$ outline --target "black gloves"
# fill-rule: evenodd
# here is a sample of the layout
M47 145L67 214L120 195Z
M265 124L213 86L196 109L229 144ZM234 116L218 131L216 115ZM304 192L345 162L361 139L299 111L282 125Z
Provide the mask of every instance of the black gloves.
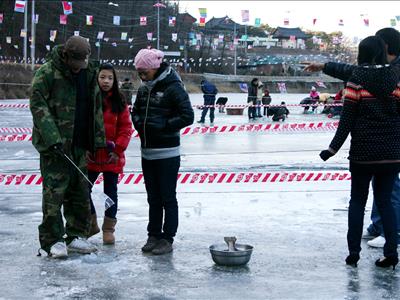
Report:
M335 155L335 154L328 150L325 150L321 151L319 155L322 160L325 161L329 159L331 157Z
M50 146L49 149L55 153L59 155L64 156L64 152L62 146L62 144L61 143L57 143L55 144Z

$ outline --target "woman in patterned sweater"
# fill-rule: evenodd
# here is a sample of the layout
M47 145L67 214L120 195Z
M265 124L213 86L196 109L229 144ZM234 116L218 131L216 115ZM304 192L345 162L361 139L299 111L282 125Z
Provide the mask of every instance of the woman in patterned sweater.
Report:
M359 67L355 69L344 91L344 106L338 129L328 149L321 152L320 156L324 161L336 154L351 132L351 143L349 155L351 177L351 197L349 206L347 239L349 255L346 259L346 264L357 266L360 250L365 206L367 201L370 181L374 178L373 189L376 202L382 218L386 241L384 248L384 257L374 263L380 267L395 267L398 262L396 222L393 208L390 199L394 181L400 170L400 99L399 70L397 66L387 65L384 42L378 37L370 36L362 41L359 46L358 63Z

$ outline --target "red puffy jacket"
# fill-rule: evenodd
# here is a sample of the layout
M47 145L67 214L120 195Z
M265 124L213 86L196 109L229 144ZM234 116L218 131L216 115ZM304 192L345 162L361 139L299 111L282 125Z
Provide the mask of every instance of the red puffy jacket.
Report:
M128 146L133 130L128 105L121 113L116 113L112 112L111 101L111 94L108 94L103 101L103 112L105 132L107 142L112 141L115 145L113 152L119 156L119 160L115 163L106 163L109 159L109 151L105 148L98 149L93 156L95 163L88 163L88 171L122 173L125 162L125 156L124 152Z

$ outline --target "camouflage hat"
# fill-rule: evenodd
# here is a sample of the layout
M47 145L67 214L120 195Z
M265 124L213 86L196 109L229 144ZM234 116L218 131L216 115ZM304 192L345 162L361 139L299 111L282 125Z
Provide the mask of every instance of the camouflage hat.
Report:
M64 49L68 57L68 62L71 67L76 68L87 68L88 63L88 59L91 52L91 48L89 43L86 38L79 36L72 36L65 42Z

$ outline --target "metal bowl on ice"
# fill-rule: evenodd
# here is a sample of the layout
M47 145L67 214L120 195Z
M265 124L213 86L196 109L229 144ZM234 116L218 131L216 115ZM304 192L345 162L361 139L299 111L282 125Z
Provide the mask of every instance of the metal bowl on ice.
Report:
M244 265L248 263L251 257L253 246L242 244L235 244L236 251L229 251L226 244L214 244L209 247L212 258L215 263L219 265L230 266L237 266Z

